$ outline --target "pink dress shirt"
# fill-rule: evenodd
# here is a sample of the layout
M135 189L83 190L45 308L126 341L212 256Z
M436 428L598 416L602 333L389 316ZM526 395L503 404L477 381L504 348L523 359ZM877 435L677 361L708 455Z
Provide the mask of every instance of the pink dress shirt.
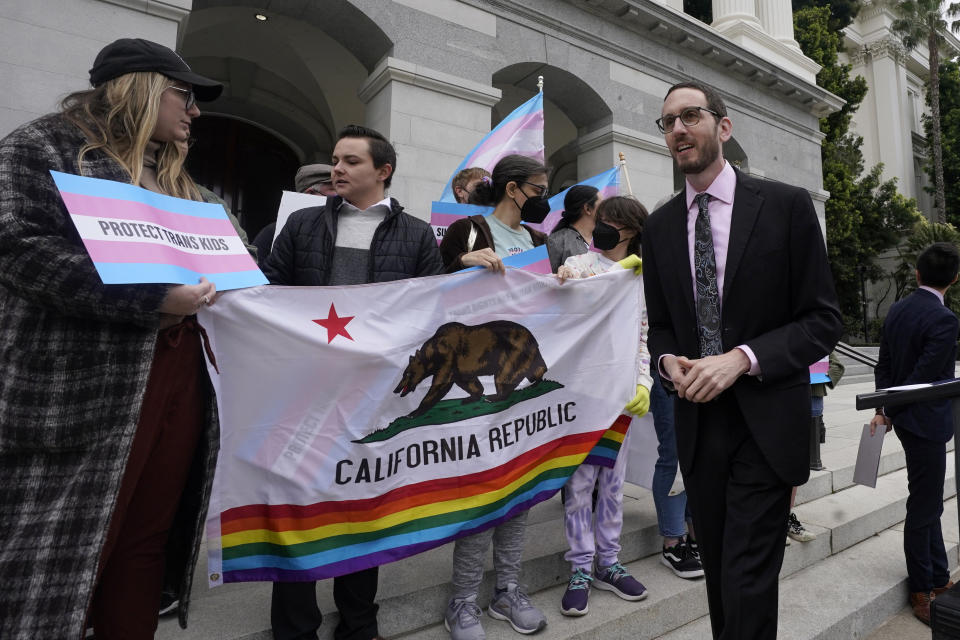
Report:
M734 195L736 187L736 174L731 165L727 162L720 173L705 191L710 196L709 207L710 221L717 273L717 281L720 297L721 307L732 217ZM686 198L688 209L687 221L688 251L692 282L696 282L694 258L695 226L699 211L695 198L699 194L690 183L686 181ZM753 351L746 344L737 347L747 355L751 365L747 375L760 375L759 364ZM659 368L661 375L666 374L662 368L662 355ZM696 288L694 283L694 297L696 301Z

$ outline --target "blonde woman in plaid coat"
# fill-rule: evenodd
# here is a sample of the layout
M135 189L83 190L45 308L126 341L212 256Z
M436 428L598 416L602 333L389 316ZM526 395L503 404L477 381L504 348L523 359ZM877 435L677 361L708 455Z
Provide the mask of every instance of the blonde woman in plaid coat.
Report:
M196 75L169 49L143 40L121 40L102 50L90 73L93 89L68 96L61 112L25 124L0 142L0 486L0 638L82 639L89 621L99 638L153 638L163 577L180 589L182 626L185 621L191 575L195 564L218 446L216 408L202 359L201 334L194 315L199 305L213 301L214 285L103 285L82 245L48 171L52 170L137 184L166 194L198 200L200 192L182 168L190 120L198 115L193 95L213 99L220 91L218 84Z

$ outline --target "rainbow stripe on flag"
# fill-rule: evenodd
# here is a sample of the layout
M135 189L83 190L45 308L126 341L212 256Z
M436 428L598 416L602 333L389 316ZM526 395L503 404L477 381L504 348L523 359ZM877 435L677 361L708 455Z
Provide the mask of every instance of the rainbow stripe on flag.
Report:
M631 423L632 419L629 415L620 415L611 427L605 431L601 438L585 459L584 463L594 465L613 468L616 462L621 447Z
M305 581L335 577L411 556L505 521L554 495L580 465L600 447L609 451L620 446L630 418L623 427L619 420L608 430L567 435L526 452L503 465L469 475L431 480L397 488L376 498L348 501L325 502L309 505L251 505L227 510L220 515L223 582L264 580ZM609 452L599 456L608 461Z
M544 148L543 131L544 127L543 104L543 94L538 92L535 96L518 107L505 118L471 150L455 170L448 181L439 200L443 202L456 202L452 187L452 178L464 168L481 167L491 172L499 160L507 155L516 154L532 157L544 162Z
M77 230L104 284L154 283L196 284L202 275L214 283L219 291L267 284L267 280L255 263L220 205L176 198L156 193L130 184L50 171Z

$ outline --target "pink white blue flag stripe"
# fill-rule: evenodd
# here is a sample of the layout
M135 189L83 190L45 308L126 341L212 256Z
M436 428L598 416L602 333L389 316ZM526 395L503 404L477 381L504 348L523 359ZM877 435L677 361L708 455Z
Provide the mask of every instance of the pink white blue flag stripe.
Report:
M829 367L829 356L827 356L809 366L810 378L810 384L829 383L830 379L828 375Z
M452 174L440 198L441 202L456 202L452 187L452 178L464 168L479 167L492 171L497 162L506 155L517 154L535 158L541 162L544 160L543 119L543 95L538 92L535 96L518 107L503 120L472 149Z
M104 284L154 283L195 284L203 275L215 283L219 291L266 284L267 280L252 259L221 205L175 198L153 192L130 184L50 171L83 242Z
M448 226L461 218L477 214L488 215L494 208L474 205L460 204L455 202L433 201L431 209L431 224L438 242L441 242ZM605 199L619 194L620 182L620 169L618 165L610 169L578 183L597 187ZM528 225L547 234L554 228L561 217L563 209L563 202L569 187L548 199L551 211L542 223Z
M552 272L546 245L539 246L501 259L504 265L510 267L534 273L545 274L551 274ZM482 269L482 267L471 267L461 270L461 272L473 271Z
M462 218L474 215L487 215L493 212L493 207L467 204L462 204L454 202L433 201L431 208L431 222L438 244L442 241L447 228L456 221Z
M578 183L580 185L594 186L599 189L603 198L619 195L620 179L620 168L618 164L610 169ZM564 206L564 199L570 187L549 198L550 212L542 223L529 225L532 227L548 234L561 219Z

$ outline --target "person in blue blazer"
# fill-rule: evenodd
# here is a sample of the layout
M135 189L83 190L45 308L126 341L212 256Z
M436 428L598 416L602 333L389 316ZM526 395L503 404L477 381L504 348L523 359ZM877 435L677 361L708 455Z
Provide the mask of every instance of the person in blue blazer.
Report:
M883 424L887 430L894 429L904 448L908 475L907 511L904 530L904 544L911 604L914 614L926 624L930 624L930 600L951 586L947 557L941 532L940 518L943 511L944 478L946 467L946 443L953 435L950 399L878 409L872 423L872 431ZM944 303L944 296L948 288L957 281L960 253L952 243L938 242L925 249L918 258L916 268L918 289L892 306L884 322L875 381L878 389L902 385L932 382L954 378L959 319Z

